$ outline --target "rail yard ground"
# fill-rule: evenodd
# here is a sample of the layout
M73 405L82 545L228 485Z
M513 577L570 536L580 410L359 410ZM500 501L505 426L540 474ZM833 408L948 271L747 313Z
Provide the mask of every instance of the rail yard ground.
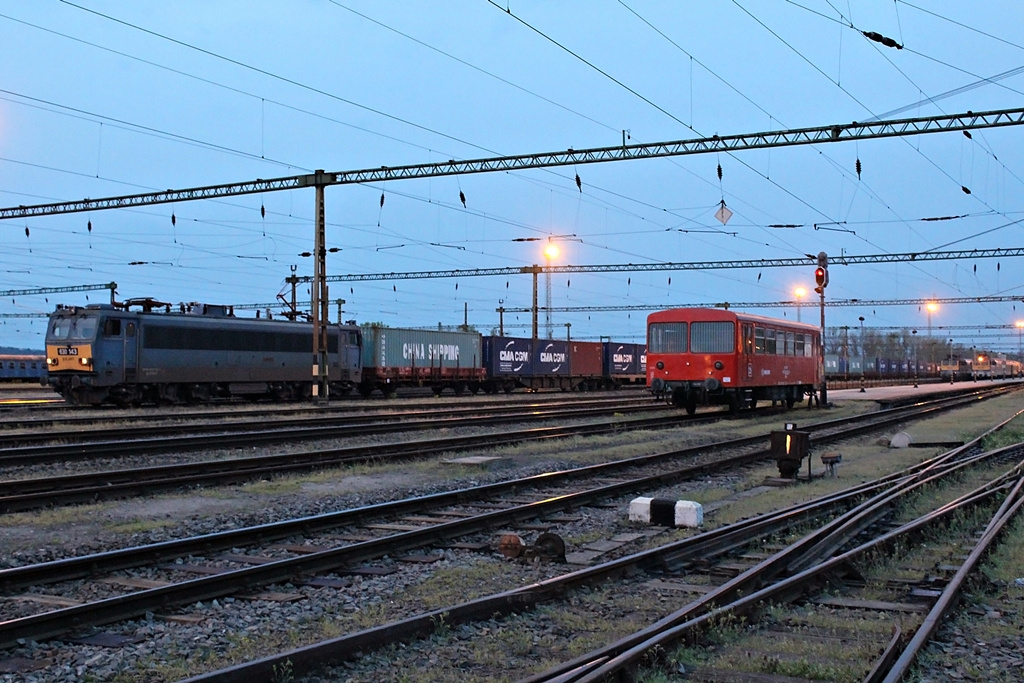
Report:
M802 424L877 410L872 395L848 397L836 392L830 411L799 406L786 413L664 430L524 444L397 465L362 465L301 476L284 476L242 485L0 516L0 566L13 566L237 528L640 455L781 429L783 422ZM135 628L144 641L117 649L80 645L70 650L41 642L34 654L52 656L62 663L60 680L170 681L276 650L402 617L414 605L444 605L523 578L500 576L507 564L457 560L417 569L413 575L393 584L382 578L362 582L363 592L355 603L335 608L347 615L342 622L332 622L314 601L262 606L252 620L237 624L234 633L201 625L203 612L217 610L216 602L191 609L192 621L144 620ZM1021 680L1024 638L1024 593L1021 551L1024 527L1018 520L1003 548L990 559L985 571L988 581L979 583L927 652L917 680ZM729 476L667 487L656 495L682 497L704 504L706 530L877 477L933 456L944 448L888 448L887 438L876 434L829 448L843 453L836 477L817 476L811 483L782 487L763 485L778 473L773 465L738 470ZM474 680L518 680L538 642L518 637L535 631L529 614L491 624L494 651L471 653L430 643L378 653L320 680L459 680L463 660L492 657L495 666L484 676L474 667ZM1024 405L1018 392L900 428L915 442L941 443L963 441L1016 414ZM592 642L615 638L624 625L615 622L610 609L608 623L576 623L581 640ZM566 537L569 552L602 538L598 527ZM646 543L655 544L694 533L680 529L653 536ZM565 568L538 565L528 575L537 580ZM0 674L0 680L54 680L27 674ZM1024 426L1011 424L1008 439L1024 442ZM823 469L817 452L812 455L812 467L819 476ZM474 462L463 459L470 455L487 456ZM653 672L649 681L668 680ZM411 606L394 605L406 597Z

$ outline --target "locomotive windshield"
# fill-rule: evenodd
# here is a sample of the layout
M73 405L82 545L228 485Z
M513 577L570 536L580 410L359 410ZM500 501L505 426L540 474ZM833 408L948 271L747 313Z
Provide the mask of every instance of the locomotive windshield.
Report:
M649 324L648 343L648 353L682 353L687 351L687 322L668 322L666 323L653 323Z
M96 334L98 319L97 315L85 315L76 317L57 317L51 321L49 331L47 335L47 340L52 341L86 340L93 339Z
M695 322L691 324L691 351L695 353L732 353L735 349L735 324L729 320L722 322Z

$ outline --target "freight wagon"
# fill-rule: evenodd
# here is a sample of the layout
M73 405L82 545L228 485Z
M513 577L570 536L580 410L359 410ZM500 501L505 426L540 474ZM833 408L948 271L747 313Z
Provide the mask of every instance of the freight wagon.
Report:
M278 400L310 398L313 384L312 324L271 318L236 318L230 307L194 303L175 306L149 299L139 299L117 304L99 304L82 307L59 307L50 317L46 339L47 382L69 402L85 404L122 404L199 402L242 397ZM611 388L645 381L645 348L643 344L527 339L438 330L360 326L328 324L327 372L330 396L338 396L355 391L365 397L379 391L390 398L402 387L428 387L437 395L450 388L454 393L553 389L578 391Z

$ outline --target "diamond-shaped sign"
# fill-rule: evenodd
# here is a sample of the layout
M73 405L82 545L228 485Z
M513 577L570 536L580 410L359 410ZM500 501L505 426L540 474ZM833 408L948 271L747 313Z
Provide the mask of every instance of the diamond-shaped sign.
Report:
M732 216L734 212L727 208L723 200L719 209L714 215L716 219L720 221L724 225L726 225Z

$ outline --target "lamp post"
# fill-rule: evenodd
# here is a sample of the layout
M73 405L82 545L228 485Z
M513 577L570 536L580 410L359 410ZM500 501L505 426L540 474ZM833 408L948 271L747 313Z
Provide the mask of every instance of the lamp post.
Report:
M1018 331L1018 361L1024 361L1024 356L1022 356L1021 337L1022 330L1024 330L1024 320L1018 320L1015 324Z
M859 315L860 329L861 363L860 392L865 393L865 362L866 364L865 348L864 329L863 327L865 318Z
M797 317L797 321L800 322L801 320L801 299L807 294L807 290L803 287L798 287L794 290L794 294L796 298Z
M550 268L552 260L556 258L559 254L558 246L551 242L551 237L544 250L544 255L546 260L545 279L545 286L546 290L545 299L545 323L547 339L552 339L551 300L551 273Z
M915 328L912 332L912 352L914 368L914 388L918 388L918 379L917 356L918 356L916 338L917 331Z
M955 368L953 362L953 339L951 338L949 339L950 351L950 383L953 384L954 382Z
M926 303L928 330L929 344L932 336L932 314L937 311L939 307L937 303L930 301ZM931 358L929 355L928 361L931 362Z

